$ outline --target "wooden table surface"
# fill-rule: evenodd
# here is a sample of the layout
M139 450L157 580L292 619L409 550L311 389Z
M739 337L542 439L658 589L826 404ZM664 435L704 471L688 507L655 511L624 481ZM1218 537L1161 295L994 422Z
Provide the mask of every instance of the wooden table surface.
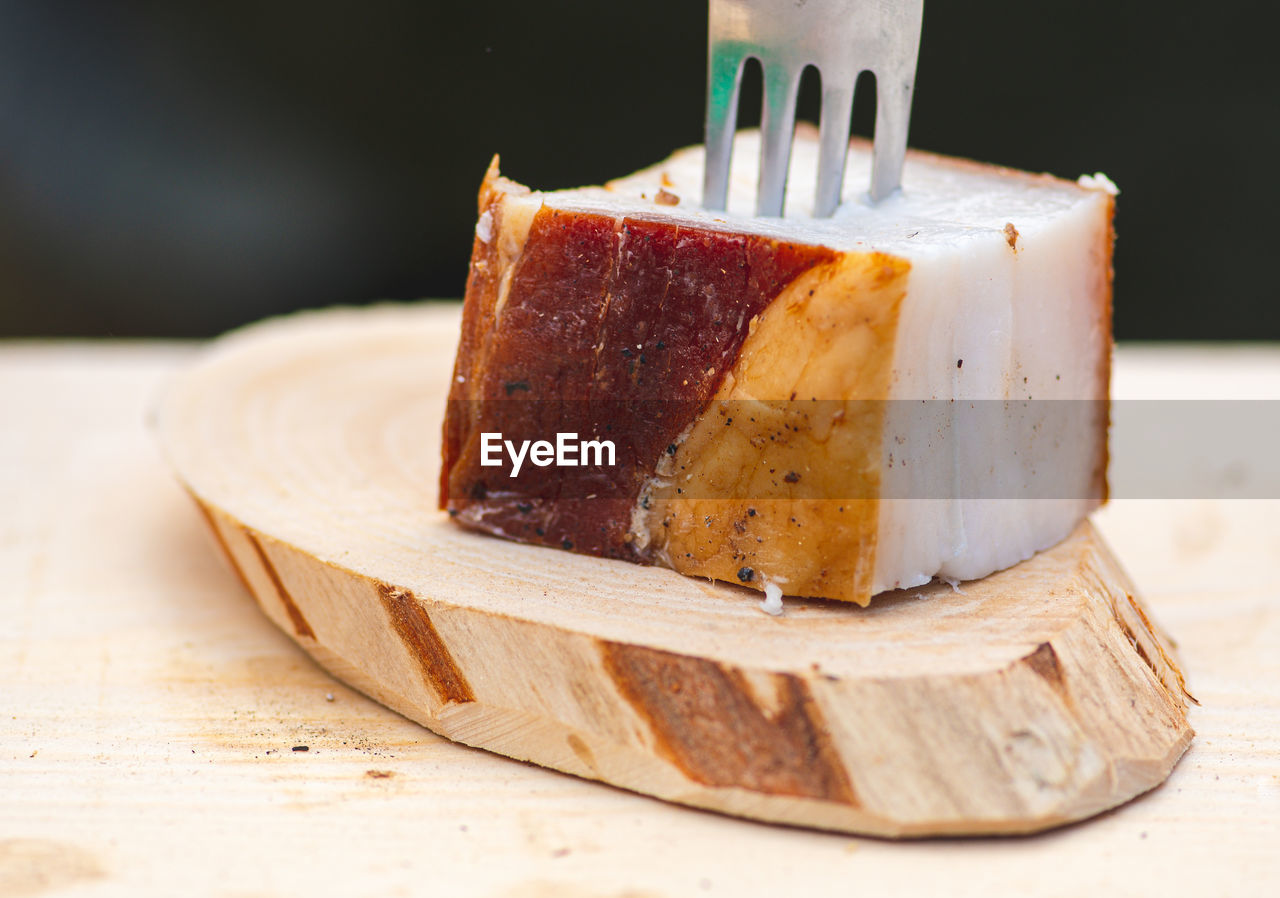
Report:
M1203 704L1191 712L1198 737L1165 786L1123 808L1080 825L1035 837L894 843L763 825L681 808L449 743L333 680L269 623L214 554L194 506L166 470L146 426L147 412L166 377L193 356L191 343L0 343L0 898L33 895L473 895L498 897L830 895L1280 895L1280 500L1119 499L1096 520L1178 646L1191 689ZM1117 355L1117 396L1280 399L1280 348L1123 347Z

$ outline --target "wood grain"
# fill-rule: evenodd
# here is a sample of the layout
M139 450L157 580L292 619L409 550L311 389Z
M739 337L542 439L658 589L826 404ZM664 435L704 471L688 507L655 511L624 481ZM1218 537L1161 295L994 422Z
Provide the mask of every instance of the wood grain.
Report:
M755 592L650 568L506 542L457 529L434 507L434 481L453 322L418 311L385 311L301 316L248 330L225 340L173 385L162 406L159 429L168 456L266 613L321 663L366 693L450 739L682 803L772 821L891 836L1033 831L1092 816L1161 783L1190 742L1181 675L1104 544L1087 524L1053 551L954 593L946 585L886 595L867 609L793 599L781 621L760 613Z
M1280 597L1273 561L1280 552L1280 503L1271 500L1113 501L1096 522L1174 637L1199 704L1188 709L1198 736L1164 787L1084 824L1023 838L891 842L747 822L689 810L448 742L334 680L266 619L217 558L200 517L159 456L145 423L161 384L192 359L192 344L0 342L0 777L0 894L258 896L475 895L481 898L747 896L847 891L922 896L1058 895L1271 896L1280 874ZM1275 347L1120 347L1115 382L1120 395L1280 398L1280 350Z

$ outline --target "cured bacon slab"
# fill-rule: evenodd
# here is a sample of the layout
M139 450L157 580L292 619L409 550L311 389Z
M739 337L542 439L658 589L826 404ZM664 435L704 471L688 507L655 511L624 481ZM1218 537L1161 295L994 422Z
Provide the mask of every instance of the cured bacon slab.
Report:
M1097 178L1075 183L920 153L909 155L902 194L873 207L851 192L834 217L818 221L805 215L818 153L813 135L800 134L793 152L791 201L785 219L751 218L751 186L735 179L727 214L700 210L701 147L684 150L651 168L601 187L538 194L501 177L495 160L483 182L461 333L444 433L441 503L461 526L547 547L648 564L768 591L866 602L882 590L985 576L1057 543L1104 498L1110 341L1113 187ZM498 433L514 447L564 435L616 449L611 464L514 464L492 448ZM856 141L850 148L847 184L867 184L869 149ZM737 173L754 173L759 136L745 133L736 142Z

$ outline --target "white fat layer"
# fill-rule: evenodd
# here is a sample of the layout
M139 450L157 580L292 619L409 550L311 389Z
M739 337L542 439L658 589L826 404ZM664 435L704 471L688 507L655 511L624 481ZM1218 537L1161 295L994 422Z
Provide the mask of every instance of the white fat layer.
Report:
M493 216L491 211L487 207L479 218L476 225L475 232L478 239L483 243L487 244L492 240L493 232Z
M782 599L783 591L780 585L770 581L766 581L764 590L765 596L759 605L762 611L772 616L780 616L785 612Z
M1080 186L1088 189L1101 190L1112 196L1118 196L1120 192L1118 186L1107 176L1103 173L1099 172L1092 175L1082 175L1078 178L1077 182Z
M903 256L914 262L937 253L945 255L973 239L998 234L1003 241L1005 225L1011 222L1023 233L1051 224L1067 209L1105 201L1106 190L1096 174L1086 185L918 153L909 153L904 170L903 190L875 206L865 197L872 163L869 148L859 141L850 145L842 204L830 219L811 218L818 152L817 138L805 133L798 134L793 147L791 173L784 218L756 218L753 213L760 140L757 131L743 131L736 138L727 212L709 212L700 208L704 153L700 146L681 150L663 162L605 186L527 195L525 203L614 216L621 214L760 235L845 250L875 250ZM679 206L665 206L652 201L658 189L663 188L683 198Z
M973 579L1010 566L1060 541L1094 506L1095 470L1107 435L1101 407L1087 403L1035 403L1006 416L990 404L978 406L985 428L956 425L975 421L966 400L1104 399L1107 395L1106 358L1111 342L1099 293L1106 290L1107 195L1085 192L1077 203L1040 218L1009 218L1018 235L1000 230L956 244L953 251L915 260L899 322L891 400L956 399L955 403L930 403L925 414L908 403L890 403L883 452L887 475L883 493L891 497L880 504L875 590L919 586L934 578ZM1043 498L1009 500L1023 490Z

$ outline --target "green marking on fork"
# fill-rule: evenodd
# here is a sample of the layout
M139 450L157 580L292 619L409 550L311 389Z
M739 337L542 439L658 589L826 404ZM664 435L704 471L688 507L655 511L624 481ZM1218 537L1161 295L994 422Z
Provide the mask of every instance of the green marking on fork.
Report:
M709 114L717 119L727 115L732 111L730 107L734 99L738 82L739 69L748 57L763 58L764 48L758 44L742 41L723 41L716 44L712 52L711 87L709 101Z

